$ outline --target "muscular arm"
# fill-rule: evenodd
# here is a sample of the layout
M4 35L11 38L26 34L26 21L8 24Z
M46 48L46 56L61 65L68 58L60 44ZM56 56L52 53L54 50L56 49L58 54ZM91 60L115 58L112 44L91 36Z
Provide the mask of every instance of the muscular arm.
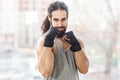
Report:
M39 70L44 77L49 77L50 76L53 69L54 63L54 57L53 53L56 53L52 51L54 51L54 40L56 36L58 33L58 32L57 28L51 26L49 29L39 41L37 49L38 59L39 59L38 62Z
M85 53L83 49L82 50L75 52L75 59L76 65L79 71L80 72L84 74L88 72L89 62L87 56L86 57ZM80 44L82 48L84 47L82 42L80 40Z
M38 67L40 72L44 77L48 77L51 73L53 69L54 63L54 54L53 56L52 48L48 47L45 47L43 46L44 40L40 40L38 44L37 50L38 60Z
M75 55L75 59L76 65L79 71L80 72L84 74L88 72L89 63L87 58L83 50L83 46L84 48L82 41L78 40L75 36L73 32L74 31L70 31L68 32L67 32L64 38L71 46L70 48L71 50Z

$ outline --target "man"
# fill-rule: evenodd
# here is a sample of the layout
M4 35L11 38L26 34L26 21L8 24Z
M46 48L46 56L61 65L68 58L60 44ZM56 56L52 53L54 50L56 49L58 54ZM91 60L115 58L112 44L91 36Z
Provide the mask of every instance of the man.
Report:
M58 1L55 2L50 4L48 8L48 14L41 27L43 31L43 36L39 39L37 49L38 60L38 64L39 70L41 74L45 79L46 80L79 80L78 73L78 71L84 74L88 72L89 63L84 51L83 48L84 47L82 41L77 39L72 31L66 32L67 25L68 19L68 9L65 3Z

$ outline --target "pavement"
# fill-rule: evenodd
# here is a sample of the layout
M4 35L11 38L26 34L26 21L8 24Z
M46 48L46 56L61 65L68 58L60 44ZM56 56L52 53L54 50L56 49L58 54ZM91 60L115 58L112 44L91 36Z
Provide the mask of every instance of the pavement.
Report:
M120 73L120 69L116 68L113 68L110 74L107 74L103 72L99 72L95 71L97 72L88 73L84 75L80 74L80 76L79 74L80 80L120 80L120 75L119 77Z
M35 49L19 48L21 49L17 49L9 52L10 51L4 51L0 52L0 80L42 80L42 78L40 78L38 70L36 64L36 58ZM84 74L79 74L79 76L80 80L120 80L120 68L116 67L113 67L111 73L109 75L104 73L103 71L103 67L102 66L104 65L99 66L98 64L98 67L90 67L90 69L88 73L83 75ZM94 65L96 65L95 63Z

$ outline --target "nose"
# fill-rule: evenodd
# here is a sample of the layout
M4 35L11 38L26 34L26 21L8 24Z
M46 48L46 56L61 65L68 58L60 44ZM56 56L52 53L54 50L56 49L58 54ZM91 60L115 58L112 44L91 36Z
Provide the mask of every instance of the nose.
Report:
M58 27L61 27L62 26L62 22L60 20L58 23Z

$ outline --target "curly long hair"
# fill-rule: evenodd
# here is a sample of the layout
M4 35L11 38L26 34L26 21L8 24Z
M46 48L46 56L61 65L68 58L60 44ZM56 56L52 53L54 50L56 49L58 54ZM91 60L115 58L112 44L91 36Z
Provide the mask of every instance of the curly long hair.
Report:
M63 2L57 1L52 3L51 3L48 8L48 14L44 20L41 26L42 32L43 34L47 32L49 30L50 26L50 21L48 19L48 15L51 19L52 15L51 13L55 10L65 10L67 14L67 18L68 16L68 8L66 4Z

